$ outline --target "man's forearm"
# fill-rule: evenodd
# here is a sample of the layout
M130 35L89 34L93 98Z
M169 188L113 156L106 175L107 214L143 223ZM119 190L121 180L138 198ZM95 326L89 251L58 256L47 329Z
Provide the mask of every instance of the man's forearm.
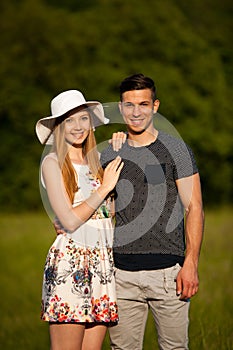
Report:
M185 227L186 245L186 251L185 260L192 260L193 264L194 262L197 268L203 237L204 221L204 214L203 210L202 205L203 204L199 203L194 205L191 204L187 211L186 212Z

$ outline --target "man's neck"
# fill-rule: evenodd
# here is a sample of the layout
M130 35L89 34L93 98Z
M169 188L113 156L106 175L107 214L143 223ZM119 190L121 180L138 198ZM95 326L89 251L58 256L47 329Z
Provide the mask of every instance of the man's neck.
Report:
M128 131L128 144L131 146L136 147L140 147L149 145L154 142L155 142L158 136L158 129L157 131L154 127L153 129L149 131L145 131L142 133L138 134L134 133L129 130Z

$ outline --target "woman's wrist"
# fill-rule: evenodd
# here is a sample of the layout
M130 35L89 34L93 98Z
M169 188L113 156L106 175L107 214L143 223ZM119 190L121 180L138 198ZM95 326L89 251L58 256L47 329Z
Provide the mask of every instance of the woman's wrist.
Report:
M106 187L101 185L89 198L85 201L89 206L95 210L99 207L104 200L108 193L109 192L107 188Z
M102 185L97 189L97 191L102 198L105 199L108 194L112 191L112 190L113 189L108 186L104 184L100 184Z

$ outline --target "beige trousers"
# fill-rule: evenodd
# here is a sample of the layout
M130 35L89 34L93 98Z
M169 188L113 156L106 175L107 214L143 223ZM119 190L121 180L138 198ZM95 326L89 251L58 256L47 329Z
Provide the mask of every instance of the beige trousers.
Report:
M178 264L170 268L159 270L133 272L116 269L116 275L117 301L119 309L119 324L109 329L111 344L111 349L118 350L139 350L143 349L143 339L149 308L151 309L157 330L159 348L162 350L183 349L188 350L188 326L189 320L188 316L189 308L189 301L181 301L176 294L176 276L180 269L180 265ZM156 342L156 338L150 339L152 350Z

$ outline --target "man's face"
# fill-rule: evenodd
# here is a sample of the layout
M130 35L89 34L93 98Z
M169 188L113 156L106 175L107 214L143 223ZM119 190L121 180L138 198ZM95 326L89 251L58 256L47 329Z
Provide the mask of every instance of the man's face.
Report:
M145 89L141 90L137 90L127 91L122 94L122 101L119 105L120 110L123 116L125 122L129 131L139 134L153 127L153 114L157 112L159 105L159 99L153 102L152 98L152 94L150 89Z

